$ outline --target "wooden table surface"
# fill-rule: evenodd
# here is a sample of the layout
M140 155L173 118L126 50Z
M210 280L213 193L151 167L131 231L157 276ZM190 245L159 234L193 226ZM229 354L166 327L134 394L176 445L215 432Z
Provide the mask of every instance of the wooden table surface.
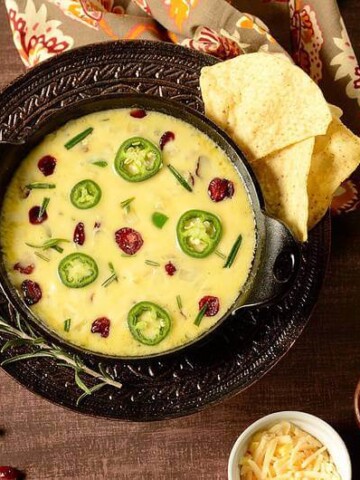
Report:
M29 480L99 480L103 479L160 480L225 479L228 457L233 443L245 427L261 416L279 410L302 410L319 416L336 428L344 439L350 451L353 464L353 480L360 480L360 431L356 428L353 410L353 393L360 374L360 213L340 217L333 222L333 245L330 265L323 290L309 326L288 355L263 379L244 393L195 415L170 421L147 424L126 423L85 417L53 405L29 392L0 370L0 465L12 465L25 470ZM0 88L25 70L12 43L2 0L0 1ZM340 5L357 52L360 56L360 2L356 0L341 0Z

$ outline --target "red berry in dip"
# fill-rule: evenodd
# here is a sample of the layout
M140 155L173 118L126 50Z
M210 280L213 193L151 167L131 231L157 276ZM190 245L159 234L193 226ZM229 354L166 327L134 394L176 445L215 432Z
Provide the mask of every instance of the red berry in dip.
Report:
M108 337L110 328L110 320L106 317L100 317L95 320L92 324L91 331L93 333L99 333L101 337L105 338Z
M29 215L28 213L29 218L29 222L34 225L37 225L43 223L48 217L46 210L43 212L41 216L39 215L41 210L41 206L33 206L29 211Z
M121 250L128 255L133 255L140 249L143 244L143 240L141 234L134 229L125 227L126 228L122 228L115 232L115 240Z
M130 116L134 117L132 118L137 118L139 119L144 118L147 114L145 110L141 109L135 109L130 111Z
M199 302L199 311L203 308L205 304L207 304L207 308L205 312L205 316L210 317L210 316L214 316L218 313L220 306L218 297L210 296L204 296Z
M3 480L20 480L24 478L23 474L18 470L12 467L8 466L0 466L0 479Z
M165 270L166 272L169 276L173 276L177 270L175 266L169 261L165 266Z
M21 264L20 262L19 262L15 264L13 268L21 273L26 275L30 275L34 270L35 266L34 264L30 264L26 266Z
M29 306L33 305L39 302L39 301L42 297L42 292L40 287L38 283L30 280L24 280L21 285L21 289L23 293L25 303Z
M234 186L233 182L226 179L215 178L211 180L211 181L208 187L208 193L211 199L215 202L221 201L225 198L231 198L234 193Z
M175 135L174 133L170 131L166 131L161 137L159 143L160 149L162 150L169 141L173 141L175 139Z
M38 165L39 170L43 173L44 177L45 176L53 175L56 164L56 160L53 156L47 155L46 155L39 160Z
M78 244L79 245L83 245L85 241L85 231L84 224L81 222L79 222L76 226L74 231L73 238L74 243Z

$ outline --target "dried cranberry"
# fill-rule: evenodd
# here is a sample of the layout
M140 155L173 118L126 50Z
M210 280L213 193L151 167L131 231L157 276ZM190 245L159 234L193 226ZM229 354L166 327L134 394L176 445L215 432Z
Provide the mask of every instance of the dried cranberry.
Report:
M160 149L162 150L169 141L173 141L175 139L175 135L174 133L170 131L166 131L161 137L159 143Z
M18 470L12 467L8 466L0 466L0 479L5 480L20 480L24 478L23 474Z
M40 287L38 283L30 280L24 280L21 285L22 293L23 291L24 299L25 303L29 306L33 305L39 302L39 301L42 297L42 292Z
M218 297L210 296L204 296L199 302L199 311L203 308L206 303L207 307L205 312L205 316L214 316L218 313L220 306Z
M226 179L215 178L211 180L211 181L208 187L208 193L211 199L215 202L223 201L222 200L227 197L230 198L234 195L234 186L233 182Z
M83 245L85 241L85 231L84 224L81 222L79 222L76 226L74 231L73 238L73 242L79 245Z
M115 232L115 238L116 242L122 251L128 255L133 255L140 249L143 244L143 239L140 233L133 229L125 227L126 228L122 228Z
M49 155L45 155L39 160L38 165L39 170L43 173L44 177L45 176L53 175L56 164L56 160L53 156Z
M91 331L93 333L100 333L101 337L105 338L108 337L110 328L110 321L108 318L104 317L100 317L95 320L92 324Z
M30 264L26 266L24 266L19 262L15 264L13 268L21 273L26 275L30 275L34 270L35 266L34 264Z
M43 223L48 217L46 210L45 210L41 216L39 215L40 213L41 207L39 206L33 206L29 211L29 219L30 223L35 225Z
M169 276L173 276L177 270L175 266L169 261L165 266L165 270L166 272Z
M139 119L144 118L147 114L145 110L143 109L135 109L130 111L130 116L134 117L132 118L137 118Z

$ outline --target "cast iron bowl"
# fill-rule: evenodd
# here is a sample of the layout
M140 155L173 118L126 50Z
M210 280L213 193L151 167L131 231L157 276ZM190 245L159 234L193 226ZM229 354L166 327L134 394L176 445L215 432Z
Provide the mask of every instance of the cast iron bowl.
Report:
M40 327L46 337L71 349L94 354L101 357L123 359L144 359L177 352L182 349L192 347L208 339L218 327L241 308L261 305L279 298L286 293L293 281L298 269L300 257L299 246L284 224L266 215L263 210L264 205L260 189L243 153L225 133L204 116L189 107L155 96L130 94L108 94L79 101L54 113L38 124L36 129L27 138L27 142L22 142L20 138L17 143L0 143L0 205L2 205L7 186L22 159L49 133L57 129L69 120L94 112L117 108L142 108L161 112L180 119L192 125L213 140L225 153L232 163L243 182L253 209L256 231L256 245L252 266L246 283L230 309L222 316L214 326L192 341L165 352L138 357L126 357L100 354L68 343L53 332L40 320L33 313L25 304L18 292L10 283L5 270L3 253L0 257L0 287L8 300L30 323Z

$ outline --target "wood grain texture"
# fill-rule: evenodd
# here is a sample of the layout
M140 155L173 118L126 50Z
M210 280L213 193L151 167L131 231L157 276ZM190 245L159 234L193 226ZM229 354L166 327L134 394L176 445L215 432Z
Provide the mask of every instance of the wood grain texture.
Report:
M317 307L305 332L288 355L261 381L242 394L193 416L176 420L146 424L124 423L82 416L53 405L27 391L0 370L0 464L10 464L26 470L28 480L99 480L106 479L137 480L190 480L194 479L215 480L226 479L227 459L233 443L242 430L258 417L277 410L303 410L321 417L332 424L344 438L352 456L355 480L360 478L360 432L356 427L353 409L353 394L360 372L360 294L360 213L340 217L334 220L332 257L326 281ZM0 0L0 87L24 71L11 40L2 0ZM357 0L342 0L340 4L356 49L359 54L360 34L359 26L360 4Z

